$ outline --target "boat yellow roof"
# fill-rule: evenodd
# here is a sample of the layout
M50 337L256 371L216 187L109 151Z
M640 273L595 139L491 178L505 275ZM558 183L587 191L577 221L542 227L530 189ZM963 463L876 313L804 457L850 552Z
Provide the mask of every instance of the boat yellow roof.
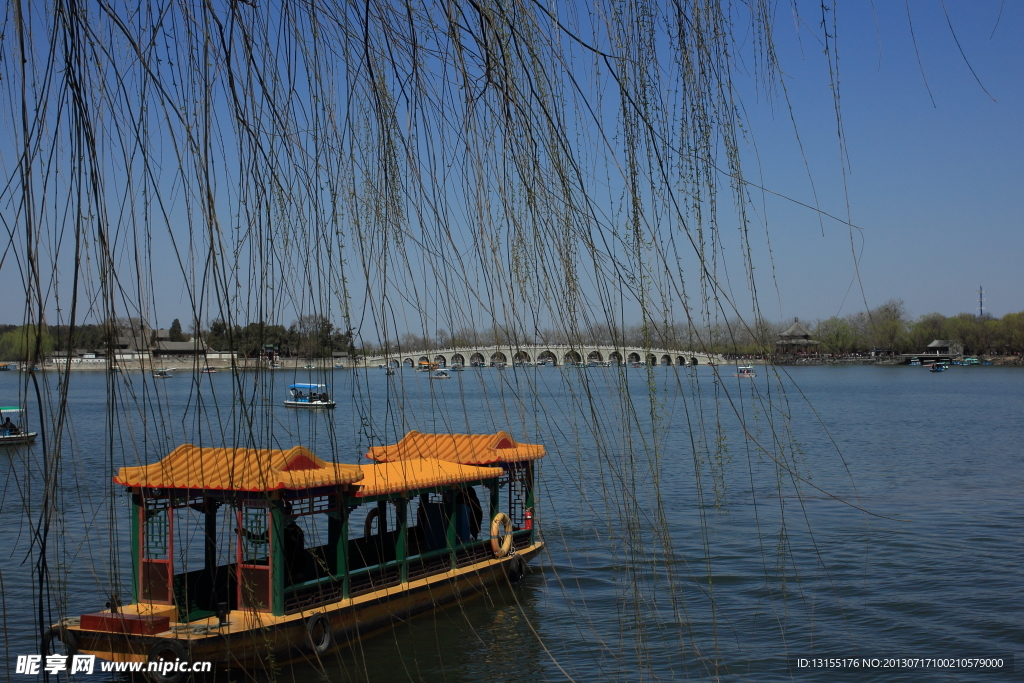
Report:
M502 468L464 465L430 458L395 462L361 465L364 477L353 486L356 497L372 496L494 478L501 476L503 472Z
M500 431L494 434L425 434L414 430L407 433L405 437L396 444L372 447L366 452L366 457L379 462L395 462L425 459L432 459L465 465L482 465L528 461L544 457L546 451L542 445L517 443L506 431Z
M280 489L292 490L349 484L364 479L363 466L331 463L324 461L305 448L297 446L287 450L231 448L202 448L189 444L183 444L157 463L140 466L120 468L114 482L128 487L245 491L268 491Z

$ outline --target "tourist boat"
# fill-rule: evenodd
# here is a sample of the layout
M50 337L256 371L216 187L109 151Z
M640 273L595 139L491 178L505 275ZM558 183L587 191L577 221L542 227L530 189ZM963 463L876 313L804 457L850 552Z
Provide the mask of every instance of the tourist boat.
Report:
M166 369L161 369L154 371L153 376L158 379L169 379L173 377L172 372L177 368L168 368Z
M756 378L756 373L753 366L737 366L737 372L733 374L735 377Z
M429 376L429 380L447 380L452 378L451 374L446 370L437 370Z
M37 432L25 431L22 430L21 425L24 424L24 408L16 407L0 407L0 445L13 445L30 443L34 442L37 436ZM10 421L13 416L14 421Z
M929 370L931 372L942 372L947 370L948 366L942 363L935 363L930 365Z
M0 371L15 371L19 369L17 363L0 363Z
M299 383L288 386L291 398L284 401L285 407L316 409L332 409L336 407L336 403L330 397L327 390L330 386L325 384L307 383Z
M453 363L450 369L453 372L459 372L463 371L463 367L461 363Z
M205 367L201 372L204 374L212 374L216 373L216 369L215 369L211 367Z
M394 368L388 367L385 370L385 375L392 376L396 374L396 372Z
M417 372L431 372L435 371L440 368L440 364L435 362L424 361L420 361L417 366L416 369Z
M132 548L131 603L124 605L114 596L106 609L63 620L49 628L43 639L43 654L88 655L117 662L163 662L150 676L158 683L177 683L186 677L172 662L211 662L216 668L261 666L294 657L317 659L368 634L499 584L520 584L529 562L543 547L533 523L535 499L534 461L545 456L544 446L518 443L504 431L480 435L408 433L399 443L369 448L370 465L328 463L300 445L287 450L199 447L184 443L157 463L120 468L113 482L124 487L130 500L130 525L123 541ZM203 562L192 568L179 566L190 551L177 545L186 538L198 539ZM321 544L306 548L302 527L315 530Z

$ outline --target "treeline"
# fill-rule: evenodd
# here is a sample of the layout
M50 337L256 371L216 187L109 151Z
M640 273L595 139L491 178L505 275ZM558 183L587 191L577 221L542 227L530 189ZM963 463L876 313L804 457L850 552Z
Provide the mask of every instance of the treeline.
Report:
M591 344L692 350L735 355L770 355L776 352L775 343L794 321L776 322L760 319L752 324L737 320L697 326L677 323L646 323L621 328L600 324L574 331L541 328L530 334L516 333L498 326L483 330L463 328L451 332L439 330L433 335L406 334L388 344L363 347L366 355L380 354L387 347L391 352L442 348L499 345L557 344ZM962 344L966 354L1009 355L1024 353L1024 312L1008 314L1000 318L963 313L948 317L938 313L930 313L914 319L909 316L902 301L895 298L869 311L803 323L813 339L821 342L814 350L822 354L845 355L875 352L896 354L923 352L934 339L954 340Z
M310 358L329 357L336 352L355 354L352 331L336 328L324 315L301 316L288 327L260 322L230 326L220 319L212 320L207 328L198 333L210 351L234 352L244 357L254 357L271 348L282 356ZM57 325L40 327L33 325L0 325L0 361L36 362L53 354L81 349L103 353L116 349L121 339L141 337L150 346L156 343L156 330L141 324L138 319L126 318L109 325L91 324L77 326ZM183 333L179 320L175 320L168 330L168 341L186 341L196 336L195 330L190 334Z

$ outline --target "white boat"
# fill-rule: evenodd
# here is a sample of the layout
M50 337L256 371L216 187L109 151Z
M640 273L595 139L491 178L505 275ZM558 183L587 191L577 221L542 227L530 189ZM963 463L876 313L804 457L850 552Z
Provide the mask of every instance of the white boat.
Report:
M455 363L451 366L450 370L454 372L459 372L463 371L463 366L459 363Z
M24 421L24 408L16 407L0 407L0 445L11 445L31 443L35 441L37 432L23 431L20 426ZM16 418L17 422L10 421L12 416Z
M438 370L429 376L429 379L434 380L446 380L452 378L451 374L446 370Z
M215 369L211 367L205 367L201 372L205 374L211 374L216 373L216 369Z
M166 369L161 369L154 371L154 378L161 379L168 379L173 377L172 372L177 368L168 368Z
M288 386L291 398L284 401L285 407L313 409L332 409L336 407L336 403L331 398L326 390L331 387L325 384L307 383L299 383Z
M753 366L737 366L737 372L733 375L737 377L756 378L756 373Z

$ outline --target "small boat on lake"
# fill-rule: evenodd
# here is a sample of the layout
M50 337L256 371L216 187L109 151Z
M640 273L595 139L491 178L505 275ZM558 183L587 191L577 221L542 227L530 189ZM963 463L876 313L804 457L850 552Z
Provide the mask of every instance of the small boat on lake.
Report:
M935 363L930 365L929 370L931 372L943 372L947 370L949 366L945 364L941 363Z
M172 665L174 661L209 662L216 668L261 666L295 656L315 660L378 629L389 627L496 585L519 585L527 573L527 563L542 550L532 516L535 503L534 461L545 456L544 446L518 443L505 432L477 435L412 433L396 444L369 448L370 465L328 463L300 445L287 450L199 447L185 443L154 464L120 468L113 482L124 487L130 500L130 522L123 541L131 546L131 604L112 598L108 608L56 622L43 636L43 654L70 657L79 653L117 662L164 662L148 675L157 683L179 683L189 676ZM181 567L189 550L178 545L191 537L204 561L196 567Z
M395 369L391 367L387 367L385 370L385 375L390 376L392 376L396 374L396 373Z
M25 431L21 428L25 421L25 412L23 408L16 406L12 407L0 407L0 446L33 443L37 436L36 432ZM11 421L12 416L17 421Z
M453 363L449 369L453 372L459 372L463 371L463 367L461 363Z
M15 371L19 369L17 363L0 363L0 371Z
M331 387L325 384L307 383L299 383L288 386L291 398L284 401L285 407L313 409L332 409L336 407L336 403L331 398L326 390Z
M154 371L153 376L158 379L168 379L173 378L172 372L177 368L168 368L166 369L161 369Z
M215 368L209 367L205 367L201 372L204 374L213 374L217 372Z
M735 377L746 378L756 378L756 373L753 366L737 366L737 372L733 374Z
M445 380L453 378L447 370L438 370L430 375L429 378L431 380Z

